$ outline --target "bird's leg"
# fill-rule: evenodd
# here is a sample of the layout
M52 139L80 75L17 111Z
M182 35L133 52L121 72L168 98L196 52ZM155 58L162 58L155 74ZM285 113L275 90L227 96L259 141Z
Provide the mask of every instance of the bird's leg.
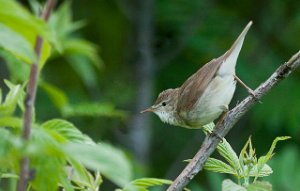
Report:
M224 120L227 115L227 114L229 110L228 105L222 105L221 107L223 111L223 112L218 121L216 125L215 126L215 127L211 134L212 136L216 136L218 138L222 141L223 139L219 134L215 132L216 129L220 127Z
M248 93L254 97L256 100L257 98L253 90L246 85L245 83L234 74L233 73L234 78L246 89Z

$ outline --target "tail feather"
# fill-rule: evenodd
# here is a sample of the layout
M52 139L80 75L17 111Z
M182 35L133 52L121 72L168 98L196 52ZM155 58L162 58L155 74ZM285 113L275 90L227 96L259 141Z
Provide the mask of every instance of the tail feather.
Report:
M237 59L239 55L239 53L243 44L244 39L248 31L252 24L252 21L250 21L244 29L231 47L223 56L224 62L220 67L218 74L222 75L227 74L235 74L235 67Z

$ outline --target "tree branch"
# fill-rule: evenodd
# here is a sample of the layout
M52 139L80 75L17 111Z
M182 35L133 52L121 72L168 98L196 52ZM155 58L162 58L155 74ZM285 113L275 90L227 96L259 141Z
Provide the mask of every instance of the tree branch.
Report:
M281 81L288 77L290 73L294 71L300 64L300 50L296 54L291 57L289 61L280 66L268 79L257 88L254 92L255 97L250 95L244 99L244 100L231 110L228 113L221 124L214 129L214 133L206 137L199 150L192 160L185 168L167 190L168 191L181 191L193 178L193 177L203 169L203 165L216 148L220 140L218 136L224 137L231 129L236 122L260 99L265 95L276 85Z
M23 131L22 138L26 141L30 138L31 128L32 124L33 114L35 100L39 73L38 62L40 59L42 46L43 44L43 39L39 36L36 37L35 49L35 53L38 61L31 64L31 68L30 73L28 85L26 93L25 102L25 110L23 118L24 118L23 123ZM23 157L20 161L20 173L19 180L17 186L17 190L20 191L25 191L27 188L27 184L30 177L29 166L29 160L27 157ZM42 13L41 18L47 21L49 17L51 12L56 4L56 0L48 0L47 4Z

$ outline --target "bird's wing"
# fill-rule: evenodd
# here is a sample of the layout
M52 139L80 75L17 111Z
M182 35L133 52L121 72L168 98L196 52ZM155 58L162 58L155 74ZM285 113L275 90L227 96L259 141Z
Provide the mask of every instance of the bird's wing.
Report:
M212 80L217 73L217 71L219 75L231 75L235 74L235 67L236 61L242 46L245 36L252 24L252 21L250 21L241 33L229 50L224 54L218 58L211 61L206 64L201 68L193 75L183 83L179 90L179 98L177 106L177 111L180 115L181 112L190 111L204 92L208 85Z
M223 56L222 56L217 59L214 59L206 64L201 68L194 74L183 83L179 90L179 94L177 106L177 111L179 114L183 111L188 111L192 109L192 108L200 97L201 97L208 85L212 80L219 68L223 61Z

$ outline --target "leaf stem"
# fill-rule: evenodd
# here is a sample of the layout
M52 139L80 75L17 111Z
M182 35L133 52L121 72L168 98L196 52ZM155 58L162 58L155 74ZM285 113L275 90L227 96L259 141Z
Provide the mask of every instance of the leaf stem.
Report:
M39 73L38 63L40 59L43 42L43 39L39 36L37 36L36 39L35 47L35 51L37 58L37 62L32 63L31 66L29 79L24 105L25 103L25 110L23 118L23 132L22 137L24 141L25 141L29 140L31 132L32 123L33 117L34 105L36 96ZM27 187L28 181L30 177L29 164L30 164L29 159L28 157L23 157L20 161L20 173L19 180L17 186L17 191L25 191ZM48 0L46 5L42 13L41 18L45 20L47 22L52 11L56 3L56 0Z

